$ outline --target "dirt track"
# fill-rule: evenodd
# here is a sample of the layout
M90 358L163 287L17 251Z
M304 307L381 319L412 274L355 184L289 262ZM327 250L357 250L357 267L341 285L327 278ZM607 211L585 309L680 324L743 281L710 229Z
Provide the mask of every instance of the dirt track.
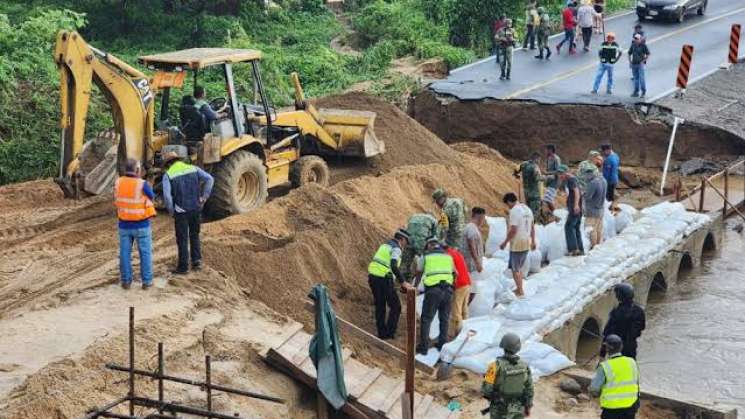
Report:
M165 341L168 372L193 377L201 377L204 353L213 355L216 382L287 398L285 407L238 397L218 396L219 409L257 417L313 417L314 397L291 380L260 362L258 353L277 341L292 327L291 318L310 326L310 318L301 305L313 283L322 282L329 287L338 314L372 332L371 298L365 274L371 251L413 213L432 210L430 194L438 185L465 199L468 205L483 205L490 214L502 214L501 196L516 187L512 163L482 144L462 144L450 147L392 106L364 97L344 96L325 100L324 105L378 111L378 135L388 145L388 154L371 167L344 167L342 176L351 178L327 188L306 187L274 200L255 212L206 224L202 232L206 269L175 280L168 271L175 259L175 246L170 219L161 213L153 224L155 287L146 293L137 287L125 292L118 287L118 244L112 199L106 196L79 201L67 201L49 179L0 188L0 336L0 418L77 418L90 406L100 405L127 393L123 376L102 369L105 362L125 363L127 306L137 307L137 367L154 369L155 343ZM378 364L389 374L401 375L398 363L353 340L346 342L364 362ZM204 394L177 385L165 388L170 399L200 405ZM484 402L469 389L461 398L471 412ZM561 397L545 383L545 413ZM444 402L444 388L421 381L419 385ZM478 376L464 373L460 386L478 388ZM141 380L137 391L154 395L155 384Z

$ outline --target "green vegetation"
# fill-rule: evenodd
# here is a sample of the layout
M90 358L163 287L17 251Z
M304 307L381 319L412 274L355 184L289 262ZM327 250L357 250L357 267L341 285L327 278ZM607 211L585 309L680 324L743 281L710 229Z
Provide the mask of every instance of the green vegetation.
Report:
M52 57L54 37L59 29L77 30L93 45L134 64L138 55L198 46L217 46L260 49L264 52L263 71L264 84L274 105L283 106L293 102L289 73L298 71L308 96L321 96L340 92L358 82L370 81L370 91L398 104L404 103L404 94L418 88L414 78L389 73L391 60L409 55L422 59L440 57L452 68L486 55L491 45L491 26L494 18L502 12L517 18L516 27L520 30L525 0L346 0L345 11L351 18L354 46L363 52L358 56L341 54L330 47L331 40L345 32L344 28L320 0L173 0L0 0L0 158L0 184L53 175L56 171L59 141L58 75ZM87 126L88 138L111 125L108 107L101 95L94 95ZM206 74L202 81L213 96L222 91L217 74ZM609 10L628 7L632 0L607 0ZM250 92L251 86L241 85L243 70L236 68L236 79L240 94ZM549 0L551 11L556 18L564 0Z

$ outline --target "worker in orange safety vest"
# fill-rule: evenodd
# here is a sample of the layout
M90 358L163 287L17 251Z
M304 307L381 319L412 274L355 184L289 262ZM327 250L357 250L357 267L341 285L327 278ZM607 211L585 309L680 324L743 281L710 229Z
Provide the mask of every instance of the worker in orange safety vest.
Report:
M151 287L153 282L152 257L152 235L150 219L157 214L153 204L154 194L152 187L141 177L142 169L139 161L134 159L127 159L125 169L125 175L117 178L114 189L114 199L119 222L120 260L120 279L122 288L127 289L131 287L133 276L131 264L131 254L134 242L136 241L139 253L141 267L142 289L145 290Z

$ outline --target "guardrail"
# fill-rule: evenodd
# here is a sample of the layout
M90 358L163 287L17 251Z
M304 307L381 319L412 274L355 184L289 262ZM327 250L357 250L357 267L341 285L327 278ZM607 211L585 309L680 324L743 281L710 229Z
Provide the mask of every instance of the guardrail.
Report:
M740 160L731 164L724 169L708 177L702 176L700 185L691 190L687 190L679 178L674 187L676 199L677 203L686 199L692 200L692 207L698 212L705 212L705 204L706 194L709 189L713 190L723 200L722 214L725 218L732 213L736 213L745 220L745 216L739 211L738 207L742 202L731 203L730 198L730 174L735 170L741 166L745 166L745 160ZM713 182L722 177L724 178L723 190L715 186ZM743 194L743 199L745 202L745 183L744 181L742 186ZM694 202L692 198L698 192L698 203Z

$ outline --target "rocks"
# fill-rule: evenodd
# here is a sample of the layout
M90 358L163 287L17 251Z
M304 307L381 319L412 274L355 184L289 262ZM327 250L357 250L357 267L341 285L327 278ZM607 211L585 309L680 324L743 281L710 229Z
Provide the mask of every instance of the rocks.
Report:
M620 180L625 184L631 188L634 189L642 187L644 183L638 174L630 168L620 168Z
M561 380L559 384L560 389L565 392L572 395L577 395L581 393L582 389L579 383L575 380L571 378L567 377Z
M579 404L578 400L575 398L569 398L565 400L564 399L564 403L567 408L572 408L578 406Z
M702 173L709 172L716 172L720 170L720 167L717 163L699 158L694 158L685 162L680 165L680 173L685 176Z
M589 402L590 400L590 396L584 393L580 393L577 397L578 401L583 402Z

